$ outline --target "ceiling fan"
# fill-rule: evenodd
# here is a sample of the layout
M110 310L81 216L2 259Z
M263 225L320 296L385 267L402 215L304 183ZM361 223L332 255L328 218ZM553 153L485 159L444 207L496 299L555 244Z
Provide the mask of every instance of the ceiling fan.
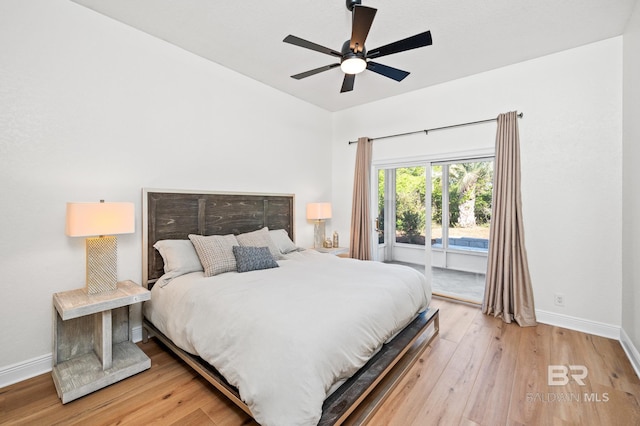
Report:
M340 93L352 91L354 86L355 75L366 69L400 82L411 73L371 61L376 58L417 48L432 45L432 40L430 30L368 51L365 48L365 42L375 16L377 9L364 6L361 6L361 0L346 0L346 8L352 12L352 34L350 40L345 41L340 52L300 38L292 35L285 37L284 42L340 58L339 62L290 76L295 79L302 79L339 66L345 74Z

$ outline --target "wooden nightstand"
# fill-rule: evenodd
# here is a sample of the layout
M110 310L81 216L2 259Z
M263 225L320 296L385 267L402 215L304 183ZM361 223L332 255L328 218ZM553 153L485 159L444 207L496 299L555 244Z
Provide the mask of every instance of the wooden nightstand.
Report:
M80 289L57 293L53 297L53 365L52 376L58 395L64 404L135 374L150 368L151 364L150 359L132 341L129 320L129 305L142 302L150 299L150 291L130 281L118 282L117 290L91 295L87 294L86 289Z

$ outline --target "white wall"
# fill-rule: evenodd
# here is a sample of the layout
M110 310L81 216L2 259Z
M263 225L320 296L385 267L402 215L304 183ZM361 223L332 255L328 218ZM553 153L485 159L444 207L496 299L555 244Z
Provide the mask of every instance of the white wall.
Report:
M360 136L374 137L495 117L500 113L515 110L525 112L520 121L523 209L526 243L537 311L546 321L570 317L587 326L603 327L604 334L616 332L621 324L621 294L622 120L622 36L590 45L510 66L343 111L333 114L333 175L334 225L344 237L348 236L355 147L346 143ZM418 135L374 141L373 161L494 147L496 126L492 123ZM560 308L552 303L555 292L564 294L565 306Z
M640 354L636 348L640 348L640 261L640 196L640 144L640 34L640 2L637 2L624 34L624 95L623 106L624 110L623 123L623 224L622 321L623 332L622 341L625 348L635 361L636 372L640 375Z
M84 286L84 239L64 236L65 206L66 201L128 201L137 204L136 234L119 236L119 278L141 281L141 191L142 187L290 193L296 193L296 238L299 245L312 245L314 227L304 219L306 202L330 198L330 171L331 114L68 1L60 0L0 1L0 271L0 372L18 363L49 358L52 345L52 293Z

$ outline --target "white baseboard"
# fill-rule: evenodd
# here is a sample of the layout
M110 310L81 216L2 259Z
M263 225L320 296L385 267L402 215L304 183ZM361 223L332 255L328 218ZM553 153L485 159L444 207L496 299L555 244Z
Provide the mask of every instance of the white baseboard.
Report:
M0 369L0 388L19 382L38 375L43 374L52 370L52 354L50 353L35 358L8 366Z
M536 317L538 322L550 325L557 326L591 334L617 340L620 340L620 327L598 322L546 311L536 310Z
M0 368L0 388L2 388L19 382L51 371L53 364L53 358L51 353L50 353L11 365ZM133 342L138 342L142 340L142 326L137 327L131 329Z
M640 378L640 353L626 333L624 329L621 329L621 333L620 340L621 344L635 371L637 376Z

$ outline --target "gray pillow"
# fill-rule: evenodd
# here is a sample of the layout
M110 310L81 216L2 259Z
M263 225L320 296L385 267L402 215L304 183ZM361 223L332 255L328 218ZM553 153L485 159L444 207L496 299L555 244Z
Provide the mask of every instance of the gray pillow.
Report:
M233 253L235 257L238 273L280 267L274 259L268 247L237 246L233 246Z
M236 237L238 242L240 246L264 247L268 247L274 259L279 259L282 257L278 248L273 241L270 235L267 227L263 227L262 229L237 235Z

